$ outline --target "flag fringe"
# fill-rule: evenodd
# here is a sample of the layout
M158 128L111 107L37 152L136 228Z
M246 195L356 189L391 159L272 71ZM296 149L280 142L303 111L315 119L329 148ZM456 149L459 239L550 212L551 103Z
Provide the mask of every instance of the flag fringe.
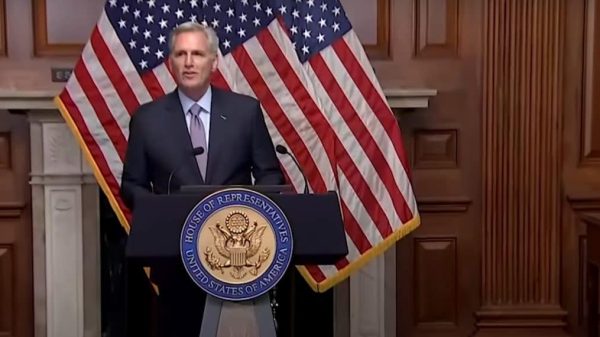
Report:
M300 273L314 292L323 293L344 280L357 270L384 252L402 238L410 233L420 225L420 216L416 215L403 226L377 245L373 247L366 253L362 255L356 260L350 263L331 277L320 283L314 281L306 267L302 266L297 266L297 268Z

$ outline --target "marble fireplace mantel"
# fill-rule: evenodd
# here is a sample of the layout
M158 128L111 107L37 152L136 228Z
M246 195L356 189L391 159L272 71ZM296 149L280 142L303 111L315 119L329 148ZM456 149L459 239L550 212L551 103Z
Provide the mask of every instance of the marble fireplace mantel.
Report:
M0 109L29 110L55 110L56 108L53 101L54 97L58 92L54 91L26 91L0 90ZM391 108L396 109L406 109L410 110L428 108L430 99L437 95L437 90L433 89L416 89L394 88L384 89L384 93Z
M101 326L99 208L99 190L92 173L71 133L56 108L53 99L57 92L47 91L0 91L0 109L27 114L30 124L31 176L33 233L34 279L34 320L36 337L101 337ZM334 291L335 305L335 337L387 336L395 334L396 311L395 306L395 249L392 248L382 256L374 260L346 281L337 286ZM388 102L395 111L428 108L430 98L437 94L437 90L423 89L390 89L385 91Z

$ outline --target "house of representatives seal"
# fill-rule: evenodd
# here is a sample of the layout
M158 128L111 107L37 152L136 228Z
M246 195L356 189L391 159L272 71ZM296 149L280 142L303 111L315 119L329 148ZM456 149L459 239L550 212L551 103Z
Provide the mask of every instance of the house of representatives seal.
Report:
M253 299L267 292L279 282L290 264L293 248L293 241L291 227L284 213L270 198L258 192L243 188L227 188L209 195L199 202L190 212L183 226L180 241L180 251L183 263L189 275L198 286L208 293L223 300L238 301Z

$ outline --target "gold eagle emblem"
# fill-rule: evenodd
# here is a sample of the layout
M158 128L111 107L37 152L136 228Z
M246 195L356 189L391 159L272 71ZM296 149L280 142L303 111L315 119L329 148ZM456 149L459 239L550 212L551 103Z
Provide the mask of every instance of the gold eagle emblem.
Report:
M271 252L268 248L264 248L259 252L262 242L262 238L267 226L259 226L256 221L250 222L249 218L244 212L238 211L233 211L225 219L225 224L223 225L218 222L213 226L208 226L214 240L214 247L219 255L214 253L211 247L206 247L204 252L205 260L212 270L217 270L224 274L224 269L232 268L230 272L231 277L239 280L245 277L248 271L254 276L258 275L258 270L268 258Z

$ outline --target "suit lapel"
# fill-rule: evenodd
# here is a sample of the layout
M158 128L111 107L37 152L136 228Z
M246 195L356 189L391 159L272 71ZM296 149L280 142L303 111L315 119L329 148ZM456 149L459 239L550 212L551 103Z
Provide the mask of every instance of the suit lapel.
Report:
M168 116L166 119L170 133L173 137L174 145L172 150L180 153L177 157L183 159L182 167L175 175L179 177L182 185L187 184L202 184L202 178L196 160L192 153L193 148L183 110L176 90L167 95L167 104Z
M218 164L222 155L222 149L223 147L227 123L227 115L226 102L222 96L222 92L213 86L212 91L212 97L210 117L209 144L206 179L207 183L214 183L216 174L218 171Z

